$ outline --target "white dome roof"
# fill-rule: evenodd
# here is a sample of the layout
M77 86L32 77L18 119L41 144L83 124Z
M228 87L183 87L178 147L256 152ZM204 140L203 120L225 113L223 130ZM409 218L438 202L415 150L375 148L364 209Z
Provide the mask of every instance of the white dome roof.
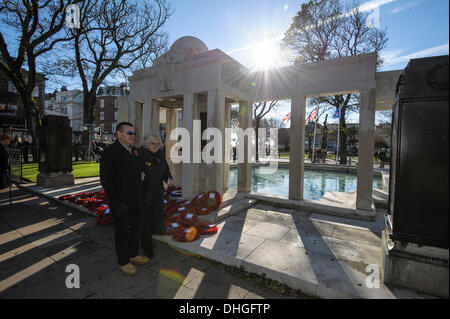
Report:
M197 38L192 36L185 36L180 38L174 42L169 50L170 54L178 58L184 59L184 58L193 56L197 54L202 53L209 51L208 47L204 43L204 42Z

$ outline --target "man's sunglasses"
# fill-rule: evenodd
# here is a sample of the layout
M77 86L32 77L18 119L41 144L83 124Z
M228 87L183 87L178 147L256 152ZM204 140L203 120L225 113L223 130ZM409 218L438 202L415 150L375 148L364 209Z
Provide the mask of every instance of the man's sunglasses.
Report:
M132 131L126 131L128 132L121 131L129 135L136 135L136 133Z

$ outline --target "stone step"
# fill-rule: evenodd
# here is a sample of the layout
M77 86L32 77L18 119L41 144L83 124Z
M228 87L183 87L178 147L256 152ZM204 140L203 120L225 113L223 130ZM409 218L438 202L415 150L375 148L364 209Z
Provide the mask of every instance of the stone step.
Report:
M262 194L261 193L251 192L248 196L251 198L256 199L261 203L266 203L273 206L300 210L331 215L351 218L369 221L373 221L376 216L375 204L372 204L372 209L369 211L357 209L353 207L347 207L350 205L343 200L335 201L331 201L326 199L316 200L311 200L305 199L300 201L294 200L290 200L286 197L282 196ZM354 203L354 198L351 202Z
M220 210L214 211L207 215L199 216L199 222L206 222L214 224L228 217L236 214L242 211L251 207L256 204L258 200L249 198L243 198L236 201L227 201L225 207L223 204Z

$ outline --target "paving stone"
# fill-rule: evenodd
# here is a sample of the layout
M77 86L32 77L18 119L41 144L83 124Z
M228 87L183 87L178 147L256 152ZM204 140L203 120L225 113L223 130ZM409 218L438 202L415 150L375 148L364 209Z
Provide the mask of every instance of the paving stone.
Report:
M79 299L86 298L94 293L87 287L81 283L79 288L73 288L69 289L66 285L66 279L69 274L60 275L22 289L18 289L8 294L2 295L2 298L9 299Z
M292 229L297 229L299 233L303 236L303 234L307 234L319 236L331 236L336 226L332 224L319 222L303 218L294 217L295 225Z
M28 240L41 249L45 249L49 247L70 241L75 240L81 240L84 238L68 228L64 228L63 230L47 233L36 235L25 236Z
M279 225L287 227L294 227L294 222L293 215L288 213L281 213L272 211L268 211L252 208L235 215L237 216L254 220L261 222L265 222Z
M241 279L237 278L217 269L213 269L205 274L205 276L193 280L184 286L196 292L194 298L199 299L243 299L248 294L248 290L242 287L243 286L249 283Z
M63 223L64 225L74 231L78 231L89 228L93 227L97 227L95 223L95 217L89 216L90 217L79 218L71 220L65 221Z
M5 233L7 233L11 231L12 230L14 230L11 226L7 224L3 221L2 221L0 217L0 236L1 236Z
M381 240L379 236L371 231L363 230L347 227L336 225L331 237L355 242L356 243L363 243L375 246L379 248L381 244Z
M23 227L16 228L16 231L23 235L23 236L36 235L52 233L56 231L65 230L66 228L63 224L54 219L44 219L46 220L38 221L38 222L23 226Z
M192 299L194 296L194 290L190 289L178 284L173 281L168 279L163 276L159 276L154 284L133 296L134 299Z
M174 281L179 284L184 285L199 276L200 276L210 268L213 266L208 263L203 261L198 260L198 258L189 255L174 251L171 255L165 258L157 263L149 263L143 267L149 268L162 276L168 277L166 278Z
M114 237L115 229L114 225L110 225L106 226L101 226L91 227L79 230L77 230L77 233L82 236L86 237L101 244L106 247L110 249L115 250L115 241Z
M308 256L307 252L304 248L291 246L291 245L278 242L265 241L247 257L244 259L243 266L250 272L270 274L271 278L283 283L287 284L290 277L304 278L303 280L308 282L312 285L318 284Z
M117 268L117 261L116 254L110 250L106 248L101 248L94 252L93 252L72 258L58 260L58 264L65 270L68 265L73 264L78 266L80 270L80 277L82 282L88 282L93 279L100 275Z
M7 261L9 262L2 263L0 267L8 267L7 270L1 269L0 290L0 298L4 294L33 285L64 273L63 269L51 259L44 256L42 252L36 253L36 250L32 250L33 257L29 252L20 255L20 257L16 257Z
M61 259L57 262L64 270L69 264L74 264L78 266L80 270L80 279L84 282L88 282L93 279L100 275L117 268L117 261L116 254L112 251L106 248L102 248L94 252L87 254L69 259Z
M12 248L8 246L13 246L15 241L19 241L22 239L26 239L20 233L14 230L11 230L0 235L0 254Z
M10 262L12 261L7 261L12 258L17 257L26 252L32 250L36 250L36 246L29 242L26 238L22 237L20 237L16 239L8 242L0 246L0 263L6 262L4 263Z
M74 238L70 240L54 245L42 249L49 257L58 262L65 260L71 260L80 256L89 254L94 253L102 249L104 247L98 243L82 237L80 238Z
M377 213L376 221L371 222L336 216L332 216L323 214L314 213L309 216L309 219L313 221L319 221L323 223L328 223L348 227L352 227L356 229L364 230L368 230L381 234L381 230L385 229L384 220L384 216L381 221L379 219L380 214Z
M229 217L215 225L218 225L216 226L229 230L227 229L233 230L237 232L245 232L249 230L252 227L258 224L258 221L253 220L249 218L245 218L236 216L231 216Z
M100 275L86 283L89 288L100 298L128 299L154 284L157 281L158 275L147 269L141 266L136 266L138 271L135 275L129 276L124 275L118 266L113 270L109 271Z
M238 259L243 259L264 241L264 239L244 233L235 232L235 231L219 229L218 233L213 236L207 237L203 237L194 243L198 243L196 246L200 249L194 249L194 252L199 252L205 250L209 250L213 253L234 257Z
M266 239L273 241L278 241L289 231L288 227L278 225L266 222L261 222L256 225L248 230L246 233L250 235Z
M298 230L296 229L289 229L289 231L285 233L281 239L280 240L282 243L291 245L297 247L304 247L303 241L299 234Z

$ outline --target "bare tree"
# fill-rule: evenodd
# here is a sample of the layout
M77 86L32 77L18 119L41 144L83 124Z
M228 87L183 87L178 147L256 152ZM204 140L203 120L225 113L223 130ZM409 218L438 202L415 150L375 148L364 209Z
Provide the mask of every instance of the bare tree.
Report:
M381 30L366 23L368 13L362 12L357 1L346 7L337 0L311 0L301 5L301 9L294 18L292 24L286 32L283 41L284 46L294 51L294 63L313 62L335 58L372 52L378 53L385 48L387 40L386 30ZM333 109L340 109L340 125L341 129L340 140L340 164L346 164L347 138L345 131L346 125L346 113L359 110L359 97L356 93L317 98L317 103L324 103L334 107ZM378 55L378 66L382 62Z
M37 79L45 75L38 73L38 59L49 53L57 44L70 40L63 31L66 16L65 9L67 5L81 2L74 0L48 0L44 1L32 0L0 1L0 19L2 26L0 33L0 70L5 73L17 89L22 101L27 121L30 125L30 131L35 147L38 147L42 113L32 93L35 88Z
M278 102L278 100L267 102L269 101L254 103L253 108L253 115L255 130L255 137L258 144L259 138L258 130L261 125L261 122L264 117L265 116L273 109L275 109ZM256 147L256 161L259 161L258 147Z
M163 27L172 13L170 5L164 0L143 1L135 0L85 0L80 7L80 28L74 28L70 30L70 35L74 37L70 47L62 48L66 50L67 54L56 61L60 75L78 75L81 80L83 91L84 124L91 124L95 123L95 108L97 92L101 85L110 78L119 75L125 82L131 70L149 66L157 57L167 49L167 34L163 31Z

